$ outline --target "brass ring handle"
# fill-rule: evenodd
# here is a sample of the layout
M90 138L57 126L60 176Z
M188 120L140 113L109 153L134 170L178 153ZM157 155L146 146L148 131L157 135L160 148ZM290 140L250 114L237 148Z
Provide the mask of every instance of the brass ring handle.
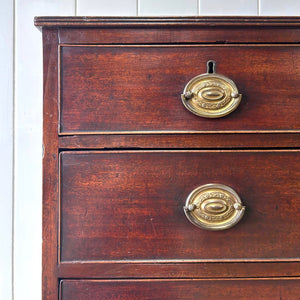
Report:
M196 115L207 118L218 118L227 115L236 109L241 101L242 96L239 92L234 82L228 78L222 75L216 73L216 62L212 60L207 62L207 73L199 75L193 78L187 83L181 96L182 101L184 105L188 110Z
M231 188L222 184L217 184L208 184L200 186L193 190L188 197L185 204L184 209L185 214L189 221L196 226L205 229L214 231L227 229L238 223L243 216L245 211L245 206L243 206L238 194Z

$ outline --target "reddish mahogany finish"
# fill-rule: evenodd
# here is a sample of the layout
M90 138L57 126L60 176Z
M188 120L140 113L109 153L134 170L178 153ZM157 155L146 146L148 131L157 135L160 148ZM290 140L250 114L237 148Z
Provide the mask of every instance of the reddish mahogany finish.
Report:
M150 261L135 261L131 260L117 261L106 261L105 263L89 262L61 262L58 267L57 276L60 278L92 278L97 279L101 278L105 279L112 278L177 278L214 278L267 277L271 274L275 277L279 277L283 274L287 274L287 276L300 276L299 261L291 259L285 261L274 259L237 260L206 260L202 259L200 260L179 261L174 260L168 264L166 261L155 260L155 263Z
M176 131L223 131L300 130L299 103L300 92L298 88L300 80L300 47L287 45L274 45L270 46L254 45L231 46L225 45L212 46L202 45L179 46L175 45L161 46L146 45L140 46L82 46L65 46L61 48L61 97L60 102L61 112L60 117L61 121L60 128L61 133L103 132ZM212 59L217 62L217 73L223 74L234 81L243 97L240 106L228 116L218 119L200 118L189 112L182 104L180 96L187 82L197 75L206 73L206 62Z
M157 18L37 17L34 23L43 30L44 58L43 258L43 299L134 299L299 299L300 258L299 253L299 167L300 125L299 120L300 18L254 17L211 17ZM221 232L209 232L195 227L185 218L182 207L189 192L197 186L209 182L219 182L233 187L240 195L247 208L244 218L234 228ZM217 61L217 72L234 80L243 96L240 106L229 116L214 120L202 119L188 112L181 103L180 96L186 83L193 77L206 71L206 62L209 58Z
M61 136L59 140L59 147L62 149L111 149L118 148L153 149L157 148L174 149L188 149L193 148L210 149L214 148L218 149L247 148L293 148L300 147L300 135L295 133L259 133L224 133L214 134L210 133L194 134L121 134L108 134L98 135L94 134L80 135L71 135Z
M300 182L300 151L273 151L143 151L120 152L62 152L61 160L61 261L92 261L115 260L172 260L191 259L195 260L208 259L216 260L229 259L289 259L298 257L300 245L300 233L293 230L300 227L300 219L298 214L300 210L299 196ZM240 223L230 230L215 232L200 229L191 224L184 215L183 208L186 199L190 192L198 186L207 183L223 183L235 189L246 207L246 214Z
M145 18L119 17L102 18L94 17L36 17L35 22L36 26L40 26L49 28L53 27L58 29L59 39L62 44L129 44L160 43L164 44L195 43L226 44L231 43L299 43L300 23L298 17L203 17L149 17ZM76 30L69 30L70 27L76 28L80 28L80 33Z
M57 285L58 285L56 274L57 264L58 231L58 225L59 217L58 213L59 179L58 175L59 169L59 154L57 128L58 112L57 108L58 102L58 86L57 88L58 75L56 71L58 56L58 38L56 29L43 30L44 79L44 94L43 117L43 144L44 148L43 159L43 255L42 259L43 277L43 299L58 299Z
M300 293L300 284L299 280L293 279L286 279L248 280L221 280L165 280L153 281L149 280L131 281L125 280L121 281L96 281L62 280L61 289L62 300L77 300L81 299L90 300L98 299L109 300L115 300L119 299L126 300L138 300L142 299L149 300L178 300L197 300L201 299L210 300L220 299L225 300L263 300L267 299L278 300L298 300Z

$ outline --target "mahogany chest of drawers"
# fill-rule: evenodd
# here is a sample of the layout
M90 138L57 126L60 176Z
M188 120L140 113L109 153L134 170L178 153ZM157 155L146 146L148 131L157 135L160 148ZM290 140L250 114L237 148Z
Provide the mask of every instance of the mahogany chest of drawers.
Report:
M44 67L43 283L43 299L252 299L300 299L300 45L300 18L219 18L215 17L157 18L37 17L34 22L43 31Z

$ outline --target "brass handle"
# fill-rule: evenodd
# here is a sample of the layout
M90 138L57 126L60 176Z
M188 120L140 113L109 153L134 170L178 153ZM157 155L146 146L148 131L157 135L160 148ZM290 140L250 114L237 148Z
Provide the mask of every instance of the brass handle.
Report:
M209 230L222 230L230 228L240 221L244 213L245 209L237 193L231 188L225 185L219 184L207 184L198 187L191 192L186 201L184 208L185 215L192 224L201 228Z
M187 109L196 115L207 118L218 118L227 115L236 109L240 102L242 97L233 81L222 75L216 73L216 62L212 60L207 62L207 73L202 74L195 77L190 80L185 87L181 98L184 105Z

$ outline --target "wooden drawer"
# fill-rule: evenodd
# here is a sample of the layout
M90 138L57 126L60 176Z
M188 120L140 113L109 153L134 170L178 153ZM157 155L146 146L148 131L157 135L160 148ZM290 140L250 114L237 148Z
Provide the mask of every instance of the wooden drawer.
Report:
M100 299L107 300L119 299L138 300L174 300L197 300L201 299L210 300L235 300L241 300L300 300L300 284L299 280L293 279L257 279L251 280L247 279L241 280L235 280L146 280L135 281L129 280L112 281L90 280L63 280L61 283L61 300L68 300L70 299L75 300L83 299L88 300Z
M61 157L61 169L60 222L61 234L60 257L62 262L80 262L136 260L144 260L149 261L162 260L166 261L208 259L219 261L240 259L248 261L255 259L299 259L300 235L298 230L300 223L299 181L300 177L300 151L266 151L146 151L62 152ZM200 229L189 222L185 216L183 209L187 196L195 187L208 183L222 183L234 188L240 196L246 208L244 218L231 229L217 232Z
M100 45L76 46L61 46L60 51L61 64L60 129L60 134L85 133L138 132L180 132L235 131L295 131L300 129L299 107L300 61L300 49L298 45L151 45L136 46L124 45L108 46ZM213 58L217 64L217 72L233 80L243 96L239 107L228 116L218 119L208 119L197 116L188 111L183 105L180 97L187 82L195 76L206 72L206 62Z

